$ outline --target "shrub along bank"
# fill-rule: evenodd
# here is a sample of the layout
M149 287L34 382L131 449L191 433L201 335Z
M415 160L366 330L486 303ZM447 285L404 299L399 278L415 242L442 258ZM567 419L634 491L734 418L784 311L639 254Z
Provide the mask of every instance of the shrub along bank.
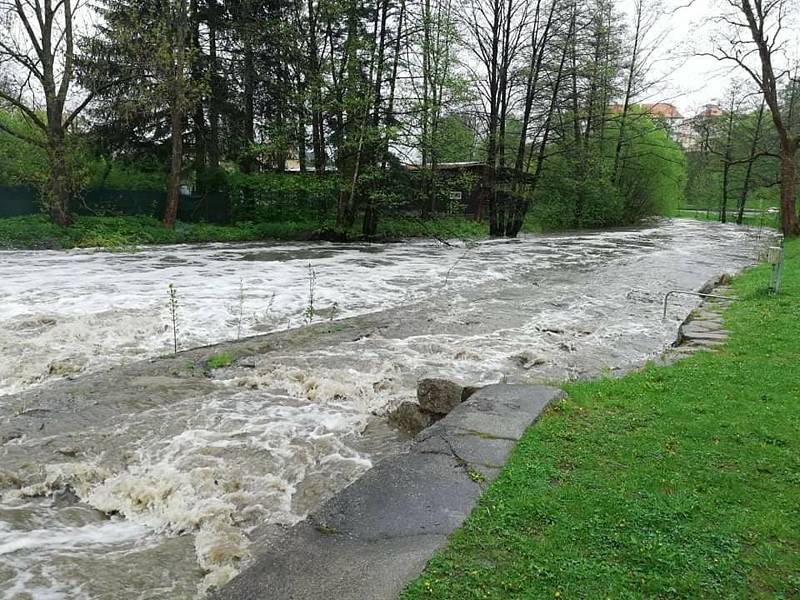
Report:
M402 596L403 600L493 598L791 598L800 592L800 407L800 329L796 310L800 296L800 240L788 243L783 292L777 297L767 296L768 267L753 269L733 281L739 300L724 314L731 336L720 352L697 354L669 367L650 366L628 377L567 385L569 398L557 404L524 436L498 480L490 487L468 520Z
M334 224L312 220L302 220L283 222L245 222L227 226L198 223L178 223L174 229L168 229L156 218L141 216L113 217L99 217L77 216L72 227L63 229L55 225L42 215L0 219L0 248L37 249L62 249L92 247L111 249L123 249L139 245L226 242L241 242L267 240L298 240L329 239ZM414 237L452 238L471 239L485 237L486 229L484 224L463 218L440 218L423 220L409 217L385 219L380 224L376 241L388 241ZM357 239L360 232L354 230L351 234L352 239Z

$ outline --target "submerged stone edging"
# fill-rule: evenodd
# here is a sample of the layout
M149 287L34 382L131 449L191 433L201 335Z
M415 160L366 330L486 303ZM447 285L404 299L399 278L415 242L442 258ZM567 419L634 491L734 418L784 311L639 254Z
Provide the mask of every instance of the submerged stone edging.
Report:
M661 358L661 362L668 364L702 350L713 351L724 345L728 337L728 332L724 325L722 312L729 304L713 298L705 298L699 307L693 310L681 324L678 330L677 339ZM711 280L701 288L700 293L727 296L731 295L730 279L727 275L723 275L718 278Z
M561 390L537 385L500 385L486 387L457 407L445 418L420 433L409 451L386 459L312 513L306 520L280 533L254 563L214 595L216 599L315 600L331 598L337 600L387 600L395 598L403 588L421 572L432 555L446 543L448 535L460 526L473 509L485 486L497 476L517 441L552 401L563 396Z

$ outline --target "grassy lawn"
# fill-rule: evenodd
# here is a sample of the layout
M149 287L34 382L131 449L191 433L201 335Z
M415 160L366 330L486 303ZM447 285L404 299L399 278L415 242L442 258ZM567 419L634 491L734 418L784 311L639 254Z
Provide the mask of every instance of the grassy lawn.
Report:
M778 229L780 225L780 217L779 213L765 213L761 214L754 214L748 213L743 216L743 225L759 227L760 226ZM681 209L676 212L675 217L692 219L704 221L719 221L719 215L717 211L701 211ZM734 225L736 217L733 215L729 215L728 222Z
M499 479L488 490L464 526L452 536L448 546L431 561L423 575L404 592L402 599L539 598L800 598L800 240L788 244L783 293L776 298L766 295L769 269L763 265L740 276L733 283L740 300L725 313L731 341L718 353L701 353L667 368L650 367L624 378L568 385L569 399L552 407L539 423L526 433Z

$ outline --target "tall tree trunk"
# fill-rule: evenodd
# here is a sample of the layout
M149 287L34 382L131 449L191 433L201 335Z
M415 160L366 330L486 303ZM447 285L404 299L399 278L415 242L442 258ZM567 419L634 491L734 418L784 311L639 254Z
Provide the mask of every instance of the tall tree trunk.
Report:
M498 226L497 168L498 162L498 140L500 100L499 77L499 58L501 47L502 18L503 6L501 0L493 0L490 45L490 57L488 66L488 73L489 101L490 105L487 136L488 136L487 151L487 172L485 176L485 186L488 192L489 206L489 232L491 237L497 237L503 235Z
M187 31L188 27L185 0L179 0L175 17L175 35L173 48L174 58L174 68L172 84L173 95L170 108L171 112L171 166L167 192L167 202L163 221L166 228L173 228L177 219L183 163L183 130L185 113L188 112L185 84Z
M318 40L319 31L318 26L319 11L313 0L307 0L308 38L308 48L306 80L306 84L310 89L310 100L312 139L312 149L314 156L314 167L316 174L321 177L324 173L326 161L325 148L324 116L322 110L321 70Z
M252 155L252 147L255 142L255 90L256 80L254 51L249 39L245 41L244 53L244 72L243 76L244 82L244 115L243 130L244 140L248 147L245 152L245 155L240 165L242 172L247 173L252 173L255 169L255 161Z
M194 163L196 181L204 186L207 163L207 150L206 145L207 131L204 106L203 101L197 101L193 117L195 147L194 148ZM204 76L202 55L200 41L200 20L198 0L190 0L189 6L191 31L191 43L194 56L191 69L193 85L197 88L201 86Z
M385 120L388 126L394 124L396 118L394 112L397 75L399 66L400 59L401 45L403 37L403 29L405 21L406 4L406 0L400 0L397 31L394 43L394 54L392 64L392 70L390 79ZM390 140L388 134L384 136L382 153L383 157L382 162L382 170L386 170Z
M178 206L179 202L182 171L183 145L183 111L181 102L178 101L173 104L171 111L171 152L172 152L170 173L168 183L168 190L167 203L163 221L166 228L173 228L177 219Z
M72 224L72 219L69 207L70 195L69 175L67 165L64 131L60 124L53 124L50 128L48 151L48 162L50 166L50 172L46 191L51 218L55 224L65 228Z
M781 205L781 218L782 230L785 235L800 235L800 224L796 210L796 203L795 199L797 174L796 157L798 145L796 139L781 140L780 157L780 163L781 183L780 187Z
M755 1L755 10L750 0L741 0L737 7L745 17L754 44L757 49L761 66L760 77L756 76L740 59L738 47L736 62L742 66L752 75L764 94L764 99L768 107L780 141L781 205L781 227L785 236L792 236L800 234L800 221L797 214L795 194L797 174L796 157L798 146L798 137L790 132L792 123L784 121L777 89L777 80L772 62L777 40L770 37L766 27L766 19L770 11L779 11L778 28L783 27L782 5L778 3L770 3L766 6L759 0Z
M726 143L723 158L723 182L722 193L719 212L719 220L723 223L727 223L727 215L729 195L730 176L730 172L732 164L732 144L734 120L736 107L734 94L732 91L731 100L729 107L727 128L726 135Z
M520 137L518 145L514 168L518 178L522 174L525 164L526 147L533 103L538 91L538 83L547 46L549 42L549 35L558 1L554 0L551 4L550 10L543 30L540 35L540 20L541 0L537 0L534 26L532 36L532 50L528 76ZM536 191L529 183L524 185L520 183L516 185L516 194L513 209L507 221L506 236L514 238L518 235L522 228L530 206L530 196Z
M739 226L743 224L744 213L747 199L750 189L753 168L761 136L765 106L762 100L757 115L756 126L751 144L746 170L739 202L736 222Z
M209 20L209 65L211 85L211 94L209 104L209 129L207 143L208 166L215 172L219 170L220 164L220 111L222 87L220 80L217 40L218 14L216 2L212 2L213 8Z
M619 183L621 176L622 149L624 144L628 114L630 109L634 90L634 83L638 67L639 49L641 40L643 21L643 7L640 0L637 0L635 7L635 16L636 22L634 32L634 42L627 76L626 89L624 99L622 112L620 116L618 134L614 157L613 177L613 181Z

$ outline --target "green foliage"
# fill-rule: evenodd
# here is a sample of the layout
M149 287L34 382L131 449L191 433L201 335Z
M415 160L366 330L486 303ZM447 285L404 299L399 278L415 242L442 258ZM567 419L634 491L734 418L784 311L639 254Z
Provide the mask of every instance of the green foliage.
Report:
M476 152L476 139L475 132L468 126L460 115L445 115L438 124L437 135L433 142L433 149L437 162L442 163L462 162L475 160Z
M480 239L486 237L486 226L478 221L455 217L447 217L423 220L415 217L390 217L380 221L378 229L379 236L395 240L416 237L433 237L441 239Z
M225 186L231 198L234 221L268 221L321 220L335 207L339 192L342 186L341 180L335 175L320 177L308 174L278 173L260 173L251 175L236 173L227 176Z
M603 138L579 149L568 143L553 146L545 163L535 195L533 217L546 230L560 230L574 228L598 228L632 224L647 216L673 214L682 200L686 177L685 159L679 146L669 138L664 128L643 115L635 112L626 121L619 173L614 173L615 150L619 132L619 121L613 119L606 125Z
M0 219L0 248L6 249L11 248L27 248L31 249L68 247L63 245L64 230L42 215L6 218Z
M671 215L681 205L687 177L686 159L679 145L670 139L664 126L640 116L631 120L626 127L625 142L619 188L625 199L623 222L632 223L646 216L659 215ZM613 124L609 129L609 135L616 139L617 131Z
M151 165L126 163L93 157L88 143L84 138L73 137L68 140L68 148L72 189L99 188L133 191L164 191L166 175L162 166L155 161ZM46 183L49 169L45 149L28 143L0 130L0 186L31 185L41 190ZM3 125L34 139L42 139L41 131L17 112L0 111L0 121Z
M0 185L6 186L25 185L43 185L47 178L47 156L43 148L25 142L3 131L0 131ZM0 111L0 122L5 127L34 139L42 140L41 130L31 124L18 112Z
M103 157L90 162L88 167L90 172L87 183L87 188L108 189L127 191L142 191L165 192L167 173L159 166L147 166L107 160Z
M780 228L780 212L769 213L764 211L760 213L752 214L745 213L743 217L742 225L747 226L772 228L776 230ZM679 209L675 215L676 217L693 219L703 221L718 221L718 213L714 211L705 211L694 209Z
M325 221L321 224L317 221L267 222L244 222L229 226L200 223L178 223L173 230L165 228L160 220L146 216L77 216L72 227L63 229L50 223L43 215L0 219L0 249L19 248L65 248L97 247L113 250L129 250L139 245L223 242L240 242L264 240L303 240L318 239L321 231L332 227L333 221ZM392 217L380 220L377 238L396 240L415 237L428 237L470 239L486 237L485 227L479 222L456 217L423 220L413 217ZM361 230L355 230L350 233L356 239Z
M791 598L800 590L800 526L796 502L800 468L800 408L796 366L800 356L797 340L797 300L800 295L800 242L788 243L783 293L775 298L766 294L769 266L759 267L733 280L739 299L724 315L731 337L720 353L701 352L670 367L650 367L622 378L567 385L569 398L557 403L523 437L497 481L488 490L462 528L451 537L447 548L434 557L421 577L402 594L401 599L614 598Z
M723 198L724 183L723 173L726 160L730 161L728 172L728 197L727 208L730 213L735 212L747 185L745 208L755 209L780 205L777 182L778 160L776 156L778 143L774 128L769 126L767 114L759 125L757 108L753 107L748 110L742 110L717 117L700 120L696 124L696 133L703 142L687 154L688 170L685 206L719 212ZM748 162L755 148L755 155L748 180Z
M705 152L691 152L686 155L688 172L685 196L687 207L714 210L718 208L721 199L722 177L718 162Z

